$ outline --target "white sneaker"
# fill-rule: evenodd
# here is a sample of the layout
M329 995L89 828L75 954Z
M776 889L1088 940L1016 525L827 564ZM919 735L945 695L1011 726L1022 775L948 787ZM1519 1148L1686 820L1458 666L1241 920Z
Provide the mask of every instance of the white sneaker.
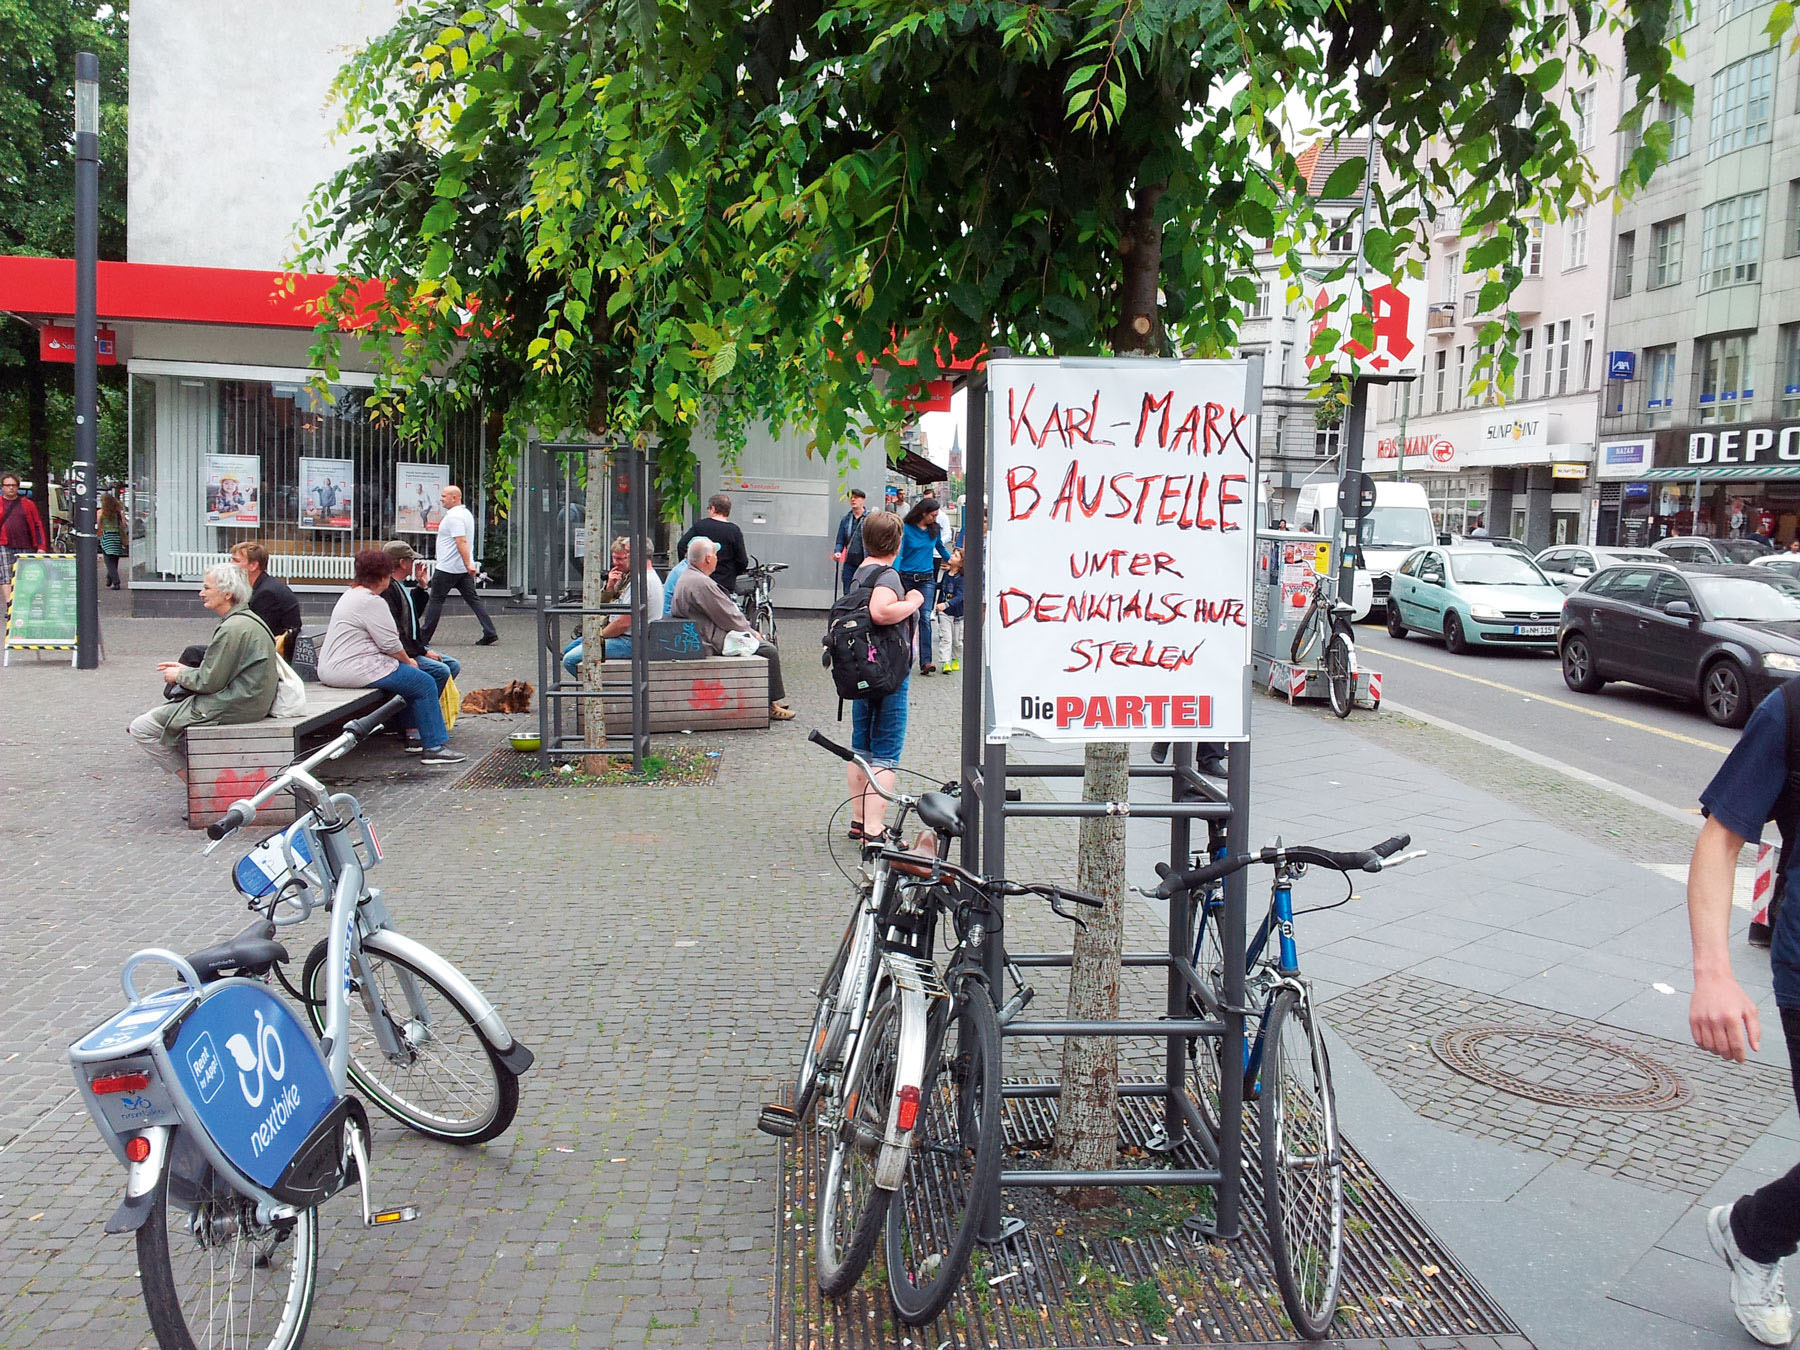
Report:
M1793 1313L1787 1302L1782 1263L1762 1264L1751 1261L1739 1249L1730 1227L1731 1205L1716 1206L1707 1214L1706 1227L1709 1244L1731 1270L1731 1298L1738 1320L1755 1339L1766 1345L1787 1346L1794 1335Z

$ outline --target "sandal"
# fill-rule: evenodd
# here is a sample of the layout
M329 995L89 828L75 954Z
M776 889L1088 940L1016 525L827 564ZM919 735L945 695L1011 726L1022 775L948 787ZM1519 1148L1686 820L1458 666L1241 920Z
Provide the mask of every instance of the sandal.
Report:
M850 824L847 837L853 841L859 841L864 838L863 829L861 822L852 821Z

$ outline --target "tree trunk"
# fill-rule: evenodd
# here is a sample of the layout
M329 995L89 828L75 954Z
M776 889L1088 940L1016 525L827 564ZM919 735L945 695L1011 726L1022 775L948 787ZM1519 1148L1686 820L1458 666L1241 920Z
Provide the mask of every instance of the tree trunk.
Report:
M610 559L609 542L604 531L610 462L606 447L598 442L590 445L586 457L587 476L585 510L586 544L583 561L583 607L591 609L603 603ZM583 692L601 690L604 641L600 634L608 619L592 614L583 619L583 657L580 667ZM583 713L584 745L595 750L605 750L607 730L603 698L585 696L579 700ZM589 773L600 773L608 763L602 755L588 755L583 763Z
M1107 901L1103 911L1085 912L1088 929L1076 931L1066 1013L1074 1021L1114 1020L1119 1014L1123 929L1126 817L1108 816L1083 820L1078 849L1078 887ZM1058 1170L1098 1170L1113 1167L1118 1146L1117 1093L1119 1055L1117 1037L1065 1039L1053 1164ZM1120 320L1111 334L1115 354L1156 355L1164 339L1157 304L1162 232L1156 209L1165 185L1138 183L1121 234ZM1126 801L1130 795L1128 746L1115 743L1088 744L1084 760L1083 801ZM1067 1197L1082 1207L1113 1202L1117 1192L1107 1188L1078 1188Z

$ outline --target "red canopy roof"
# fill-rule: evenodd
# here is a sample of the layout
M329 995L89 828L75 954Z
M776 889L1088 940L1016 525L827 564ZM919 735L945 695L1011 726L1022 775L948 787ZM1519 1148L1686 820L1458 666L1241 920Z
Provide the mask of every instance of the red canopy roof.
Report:
M97 309L100 322L157 322L310 329L318 323L311 306L339 280L335 275L286 273L278 270L233 269L100 261L97 266ZM75 308L75 263L70 259L0 255L0 310L35 320L72 316ZM362 282L358 291L359 307L379 301L384 291L379 282Z

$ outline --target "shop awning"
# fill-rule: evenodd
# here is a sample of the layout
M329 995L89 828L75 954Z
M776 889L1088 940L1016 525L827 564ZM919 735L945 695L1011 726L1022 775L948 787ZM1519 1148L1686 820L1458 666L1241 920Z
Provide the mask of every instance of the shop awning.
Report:
M1652 468L1630 475L1634 481L1755 481L1800 479L1800 464L1779 464L1775 465L1704 465Z
M911 481L922 484L947 481L948 471L925 456L906 449L892 465L896 470Z
M311 330L318 322L313 306L339 280L335 275L284 273L278 270L213 268L102 261L96 265L97 315L102 323L133 322L209 324ZM73 316L75 300L75 265L71 259L0 255L0 310L36 322ZM358 295L359 309L381 299L380 283L364 282Z

